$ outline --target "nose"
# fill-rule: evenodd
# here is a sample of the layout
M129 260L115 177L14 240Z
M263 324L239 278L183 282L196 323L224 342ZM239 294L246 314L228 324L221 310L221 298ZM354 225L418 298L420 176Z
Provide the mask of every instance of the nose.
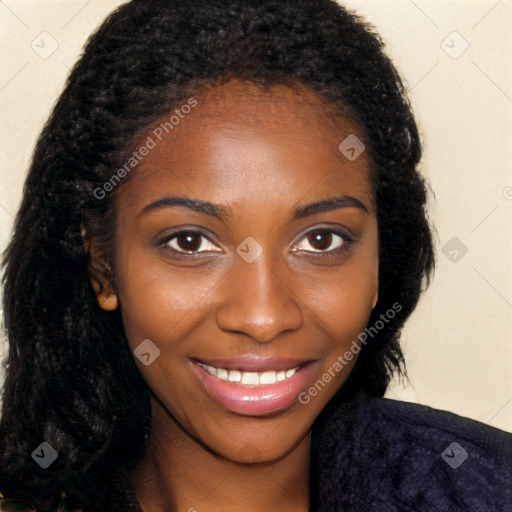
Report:
M279 275L278 271L270 268L267 261L261 256L250 264L240 258L235 262L234 266L226 277L219 285L218 292L222 294L221 305L217 311L217 324L223 330L245 334L258 342L270 342L283 332L297 330L303 325L303 314L289 283L285 282Z

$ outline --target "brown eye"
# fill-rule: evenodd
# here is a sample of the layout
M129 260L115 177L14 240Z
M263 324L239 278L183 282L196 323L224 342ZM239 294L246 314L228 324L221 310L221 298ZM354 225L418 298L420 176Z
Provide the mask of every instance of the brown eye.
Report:
M320 231L314 231L308 235L308 240L313 248L318 250L323 251L327 250L330 246L332 242L333 237L330 232Z
M206 235L198 231L186 230L169 235L164 241L164 245L173 251L182 255L190 255L192 256L196 254L211 252L222 252L216 245L212 243Z
M179 248L185 251L197 251L201 245L201 236L194 233L185 233L177 236L176 238L177 244Z
M317 230L310 231L295 247L294 251L300 250L299 251L322 254L323 253L334 253L338 249L340 250L351 243L351 239L347 235L328 229L315 229Z

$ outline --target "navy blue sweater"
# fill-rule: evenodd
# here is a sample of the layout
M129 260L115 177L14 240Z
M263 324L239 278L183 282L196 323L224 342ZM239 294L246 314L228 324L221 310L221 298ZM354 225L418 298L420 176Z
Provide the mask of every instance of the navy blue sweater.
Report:
M317 512L490 512L512 512L512 434L454 414L415 404L380 398L371 398L359 392L354 399L339 401L326 411L313 432L311 476L311 512Z

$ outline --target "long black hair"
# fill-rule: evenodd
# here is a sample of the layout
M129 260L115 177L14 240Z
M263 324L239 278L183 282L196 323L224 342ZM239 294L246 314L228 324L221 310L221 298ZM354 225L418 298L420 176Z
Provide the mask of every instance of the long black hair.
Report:
M422 152L417 127L399 75L385 53L380 39L366 23L331 0L135 0L116 9L89 40L41 134L34 153L11 242L5 254L4 311L9 344L0 428L0 489L5 495L23 497L43 509L54 507L62 490L78 498L86 510L116 510L115 481L124 480L144 454L150 418L149 393L129 350L119 311L107 312L98 307L88 276L89 255L81 233L95 240L110 265L111 278L115 279L115 191L102 198L96 193L125 161L139 137L150 125L205 87L234 78L263 86L301 84L309 87L342 115L350 115L364 133L371 161L379 230L379 299L369 321L372 325L391 309L396 312L363 347L350 385L373 396L383 396L394 371L405 371L399 341L400 330L416 303L434 268L432 238L426 214L426 185L416 169ZM44 441L58 452L58 459L47 469L40 468L30 455Z

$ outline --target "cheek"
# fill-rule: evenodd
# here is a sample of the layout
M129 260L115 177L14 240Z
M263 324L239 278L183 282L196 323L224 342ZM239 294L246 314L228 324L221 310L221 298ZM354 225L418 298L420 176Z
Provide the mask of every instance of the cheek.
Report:
M357 334L366 327L370 314L378 295L378 256L377 251L373 249L360 254L345 265L326 273L320 278L311 278L304 282L302 294L307 304L333 333L335 339L344 339L343 334Z
M358 337L365 329L371 313L373 287L363 286L358 282L353 284L351 279L333 280L328 288L322 294L323 298L311 307L329 334L329 344L326 348L328 352L327 361L334 359L350 347L353 341L358 342Z
M347 379L357 360L360 351L362 336L367 325L378 290L378 257L377 242L368 246L336 271L330 273L329 279L323 279L315 292L310 292L309 308L315 315L323 330L328 332L328 336L318 349L318 354L322 356L323 362L319 374L321 378L325 378L324 383L315 387L307 398L318 397L310 404L318 412L328 401Z
M127 249L118 263L117 270L118 293L124 326L129 342L132 347L146 338L152 339L156 343L168 338L171 332L174 339L182 329L191 327L199 313L208 307L211 292L218 280L222 278L222 273L196 273L192 270L184 276L172 271L172 267L154 259L144 259L144 254Z
M344 271L332 276L317 293L309 295L317 299L308 304L309 308L314 314L315 322L327 336L323 337L315 349L315 354L323 360L314 382L300 394L299 401L302 405L308 407L311 414L317 416L329 401L347 380L356 362L361 349L362 336L368 323L378 283L378 265L365 265L361 261L346 267Z

